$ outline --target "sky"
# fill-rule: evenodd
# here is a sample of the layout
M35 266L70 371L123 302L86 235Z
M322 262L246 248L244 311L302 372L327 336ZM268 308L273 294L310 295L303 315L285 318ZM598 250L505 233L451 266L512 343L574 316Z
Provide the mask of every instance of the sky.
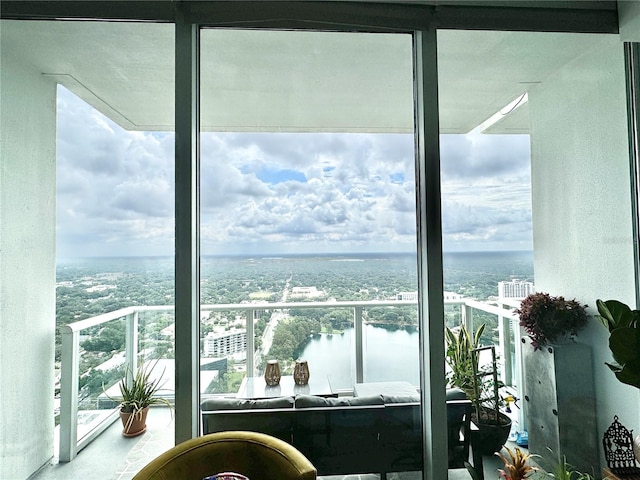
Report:
M203 133L201 140L201 254L244 254L414 252L416 247L413 135L400 134L266 133ZM96 256L161 256L174 254L174 137L172 133L126 131L63 87L58 87L57 171L57 258ZM443 249L449 251L532 250L530 183L529 137L522 135L469 135L441 135L441 166Z

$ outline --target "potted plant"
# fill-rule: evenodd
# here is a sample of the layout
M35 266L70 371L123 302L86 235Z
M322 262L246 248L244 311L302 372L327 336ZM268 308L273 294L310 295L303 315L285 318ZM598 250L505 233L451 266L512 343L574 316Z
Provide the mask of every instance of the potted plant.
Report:
M506 480L523 480L530 477L534 472L539 470L539 468L530 465L529 460L536 455L523 452L523 451L516 446L513 451L506 446L505 449L509 458L496 451L496 455L504 462L504 469L500 469L498 470L500 477Z
M575 300L566 300L561 296L556 297L541 292L528 295L522 302L516 312L520 317L520 324L526 331L531 340L534 351L539 349L548 344L561 341L568 336L576 335L578 331L586 325L588 321L586 310L587 305L582 305Z
M633 386L640 389L640 310L632 310L627 305L615 300L596 300L600 320L608 329L610 333L609 342L609 347L613 355L615 363L606 363L620 382Z
M473 431L471 440L475 450L482 454L491 454L501 449L508 437L511 426L511 419L499 410L502 400L499 394L499 389L502 385L497 378L495 355L488 371L480 369L480 351L493 347L481 347L480 338L485 328L483 323L473 335L462 325L456 335L449 327L445 328L446 350L446 361L450 369L447 380L450 386L459 388L464 391L467 397L474 405L472 420L478 429Z
M157 364L157 360L149 365L141 364L135 373L128 367L126 376L121 380L119 384L121 395L115 400L119 401L120 411L120 415L123 425L123 435L127 437L133 437L141 434L146 431L146 417L150 406L153 405L163 404L171 408L172 406L168 400L157 396L156 395L163 385L162 381L163 373L155 378L151 378L154 369ZM128 376L131 376L131 383L126 382Z
M593 480L593 477L589 474L580 472L567 462L565 455L560 455L556 463L551 464L550 472L545 472L546 476L558 480ZM552 456L554 455L553 451L547 447L547 448Z

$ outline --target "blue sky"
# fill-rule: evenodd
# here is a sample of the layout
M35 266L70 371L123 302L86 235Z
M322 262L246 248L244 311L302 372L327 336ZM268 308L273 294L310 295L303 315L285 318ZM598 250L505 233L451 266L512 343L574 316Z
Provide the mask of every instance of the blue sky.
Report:
M414 147L411 134L203 133L201 152L201 241L203 254L413 251L415 247ZM173 133L131 132L122 129L62 87L58 87L57 182L57 249L59 258L78 256L172 255L174 247ZM450 251L531 250L529 138L521 135L502 136L471 134L441 136L442 176L443 246Z

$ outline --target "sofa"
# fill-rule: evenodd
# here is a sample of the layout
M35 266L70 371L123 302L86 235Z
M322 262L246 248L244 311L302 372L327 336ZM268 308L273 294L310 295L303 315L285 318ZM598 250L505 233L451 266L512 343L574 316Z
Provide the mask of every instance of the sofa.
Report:
M202 403L203 434L234 430L244 430L261 432L281 439L291 444L310 460L318 471L318 475L337 475L367 473L379 473L383 479L388 472L422 471L422 436L420 403L417 395L412 397L376 396L326 398L307 395L258 400L211 398ZM471 401L456 399L455 395L447 401L447 437L449 460L449 468L464 468L464 461L470 461L469 450Z

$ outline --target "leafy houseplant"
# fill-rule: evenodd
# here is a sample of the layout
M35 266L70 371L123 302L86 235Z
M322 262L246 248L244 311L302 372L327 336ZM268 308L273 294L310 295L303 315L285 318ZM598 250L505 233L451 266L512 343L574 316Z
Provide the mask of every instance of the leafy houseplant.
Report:
M561 455L559 461L551 467L551 472L545 473L549 477L558 480L593 480L593 477L589 474L580 472L574 469L573 466L566 462L566 455ZM547 447L551 454L554 453Z
M485 324L481 324L472 336L463 324L456 335L448 326L445 330L446 350L446 361L451 370L447 374L447 380L449 385L459 388L465 393L468 399L475 403L477 399L473 377L474 354L473 350L479 346L481 336L485 328Z
M157 364L157 360L149 365L140 365L134 375L130 368L127 368L127 375L121 380L119 384L121 395L118 399L120 403L120 414L123 424L123 435L128 436L134 436L142 434L146 429L146 417L148 410L151 405L163 404L171 408L172 406L169 401L156 395L163 385L162 380L162 374L156 378L152 378L152 374L154 369ZM129 375L132 378L131 383L126 382Z
M528 463L531 458L535 456L535 455L524 452L516 446L513 451L509 447L504 447L509 458L496 451L496 455L504 462L504 469L500 469L498 470L500 477L506 480L523 480L530 477L534 472L539 470L539 468L532 466Z
M614 373L620 382L633 386L640 389L640 311L630 309L627 305L615 300L596 300L600 320L610 331L609 346L616 363L606 364Z
M445 329L446 349L446 361L451 370L447 379L450 386L459 388L464 391L467 397L474 405L472 420L478 428L478 432L472 432L472 440L475 449L484 454L490 454L500 449L504 444L510 431L511 421L508 416L499 411L501 400L498 391L501 384L494 375L490 375L478 370L480 350L488 348L480 346L480 338L485 328L483 323L473 335L462 325L456 335L449 327ZM497 368L493 365L493 374Z
M588 320L586 309L586 305L582 305L575 300L566 300L561 296L555 297L545 293L534 293L527 296L516 311L520 318L520 325L524 327L531 340L534 351L539 349L547 344L560 340L566 335L574 335L587 324Z

